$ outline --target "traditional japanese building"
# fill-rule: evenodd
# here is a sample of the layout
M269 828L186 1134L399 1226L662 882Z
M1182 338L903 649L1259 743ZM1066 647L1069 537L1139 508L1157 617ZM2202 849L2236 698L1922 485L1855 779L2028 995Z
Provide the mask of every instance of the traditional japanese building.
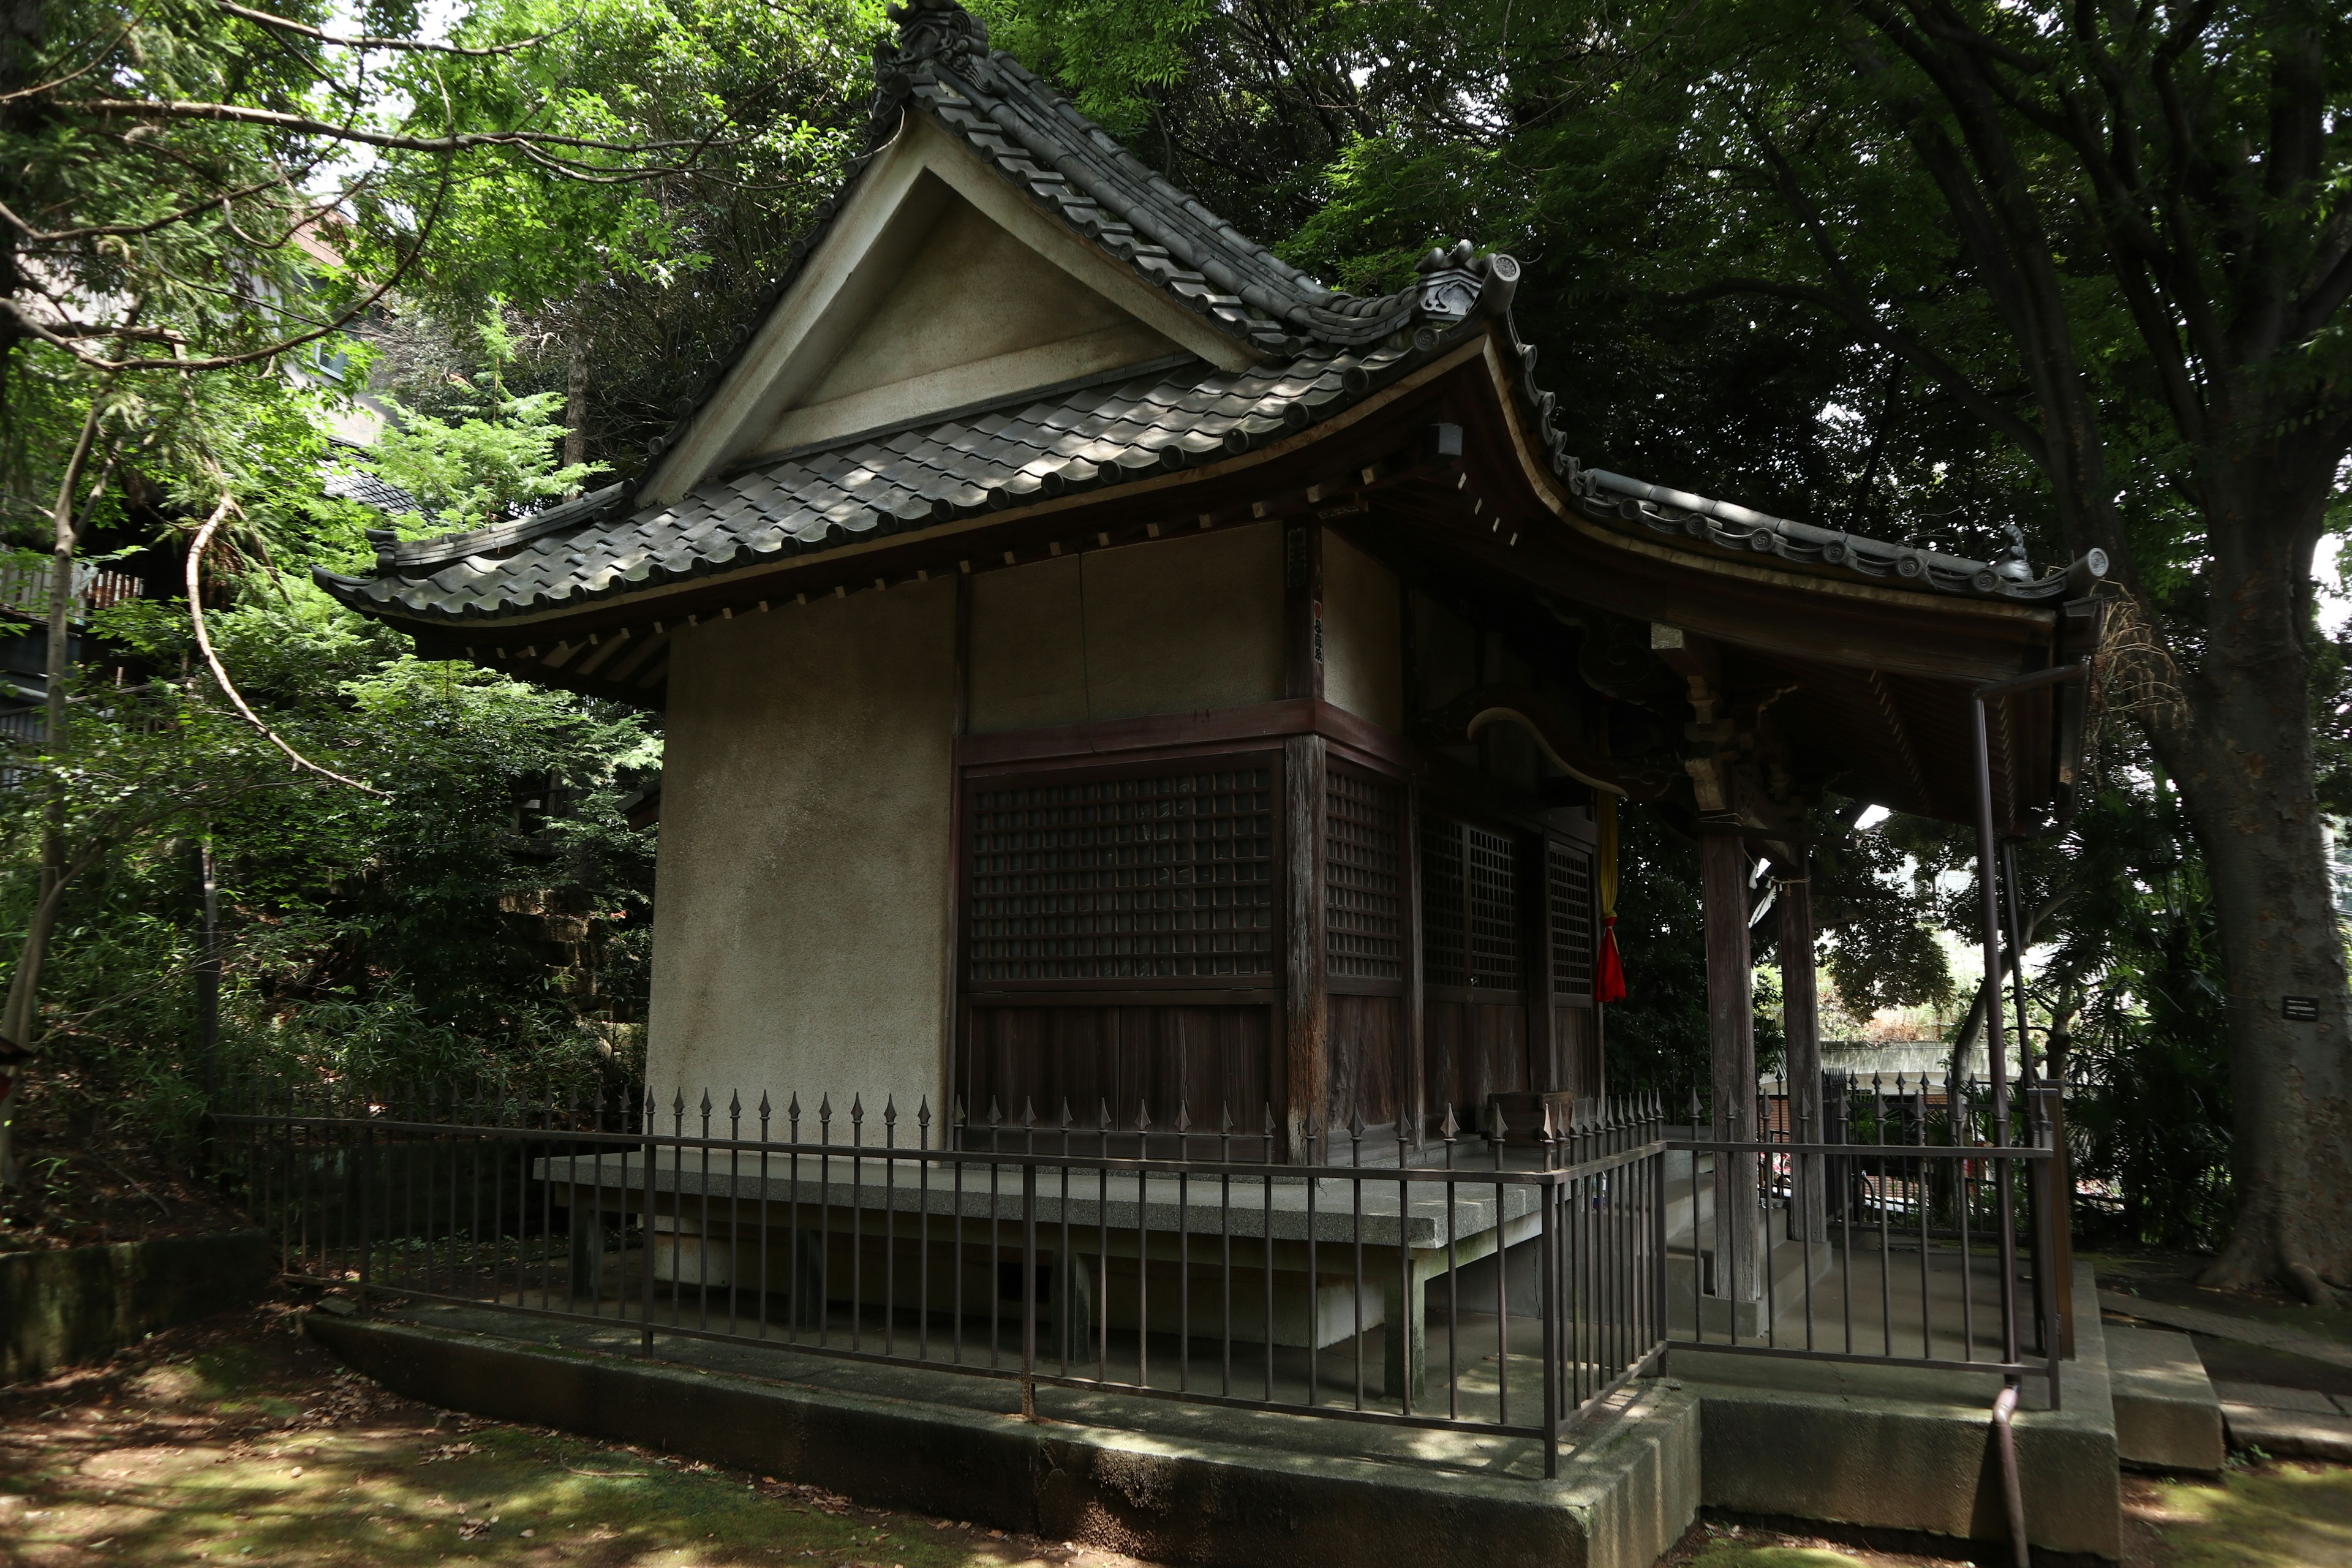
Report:
M1153 1116L1287 1128L1472 1120L1496 1092L1602 1090L1607 1059L1594 981L1608 809L1624 799L1661 811L1706 845L1719 1064L1736 1071L1748 1026L1746 883L1751 854L1801 868L1801 812L1825 789L1953 820L1977 815L1971 691L2084 657L2095 635L2095 558L2048 574L1862 538L1620 476L1567 451L1534 352L1513 329L1517 262L1463 243L1432 249L1409 289L1375 299L1333 291L1281 261L1153 173L1007 55L950 0L916 0L879 65L868 152L636 481L505 526L415 542L382 535L373 576L320 578L342 602L414 635L419 652L662 710L667 737L648 1069L656 1085L932 1105ZM2081 688L2042 687L1991 705L1989 778L1996 828L2022 831L2065 800L2081 732Z

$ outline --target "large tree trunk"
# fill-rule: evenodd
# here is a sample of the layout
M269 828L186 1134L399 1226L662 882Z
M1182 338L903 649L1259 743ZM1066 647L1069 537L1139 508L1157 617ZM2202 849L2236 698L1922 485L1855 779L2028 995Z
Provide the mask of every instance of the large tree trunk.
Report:
M2172 771L2207 866L2221 942L2234 1112L2232 1158L2238 1215L2231 1240L2206 1275L2207 1283L2234 1285L2277 1279L2314 1301L2330 1299L2329 1284L2352 1287L2352 996L2326 864L2315 781L2308 648L2309 562L2326 485L2310 486L2307 504L2275 479L2235 489L2237 516L2208 503L2216 594L2202 660L2187 682L2188 719L2179 727L2155 729L2158 754ZM2315 1021L2291 1021L2282 1008L2287 995L2314 999Z

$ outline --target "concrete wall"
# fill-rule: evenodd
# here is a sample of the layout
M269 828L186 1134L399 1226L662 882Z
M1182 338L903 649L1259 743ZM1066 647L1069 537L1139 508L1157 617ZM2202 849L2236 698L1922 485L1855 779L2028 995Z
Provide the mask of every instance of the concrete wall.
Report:
M706 1086L721 1106L739 1089L748 1109L767 1090L779 1111L794 1090L813 1113L819 1093L862 1093L875 1114L890 1093L907 1116L929 1094L936 1115L945 1100L947 1047L943 999L950 938L948 915L955 584L946 580L701 624L677 637L670 671L647 1076L660 1096L682 1086L691 1102Z
M0 1258L0 1384L35 1378L59 1368L100 1360L152 1332L255 1302L270 1288L277 1259L276 1247L259 1230L19 1253Z
M1403 729L1403 683L1400 587L1395 575L1386 565L1328 530L1324 537L1324 589L1325 695L1331 703L1394 731Z
M971 661L971 726L975 731L1005 731L1276 701L1282 694L1280 532L1276 524L1257 524L983 574L973 577Z

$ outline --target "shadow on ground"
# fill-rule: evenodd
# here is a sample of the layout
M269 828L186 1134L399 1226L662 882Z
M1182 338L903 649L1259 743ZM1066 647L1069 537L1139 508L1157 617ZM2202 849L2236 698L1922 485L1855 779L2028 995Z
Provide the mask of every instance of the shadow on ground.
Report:
M2237 1462L2216 1481L2127 1475L2124 1483L2127 1524L2124 1568L2352 1568L2352 1468L2291 1461ZM1703 1520L1663 1562L1665 1568L1949 1568L1958 1561L2007 1568L2008 1554L1979 1544L1969 1558L1942 1543L1931 1552L1878 1549L1862 1540L1824 1538L1736 1521Z
M1023 1563L1130 1564L1131 1559L1003 1535L917 1515L865 1509L815 1489L540 1430L465 1417L398 1399L341 1366L293 1331L291 1313L267 1309L162 1334L104 1365L0 1391L0 1563L41 1568L103 1562L403 1567L471 1562L615 1568L801 1563L907 1568L1005 1568Z

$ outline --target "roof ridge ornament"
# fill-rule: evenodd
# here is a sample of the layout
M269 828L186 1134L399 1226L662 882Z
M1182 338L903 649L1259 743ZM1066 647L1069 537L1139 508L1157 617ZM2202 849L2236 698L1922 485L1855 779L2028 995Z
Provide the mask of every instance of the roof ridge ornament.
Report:
M1515 258L1502 252L1478 253L1466 238L1448 248L1433 247L1415 266L1420 277L1416 299L1418 313L1433 321L1452 325L1479 315L1499 316L1507 309L1521 270Z
M976 53L984 57L989 52L986 24L952 0L908 0L888 6L887 18L898 26L898 43L892 56L894 62L905 68L925 59L940 59L951 66Z
M931 66L967 69L973 58L984 62L989 57L986 25L952 0L907 0L888 6L887 16L897 28L897 41L877 41L873 55L875 94L868 115L865 153L853 167L859 167L887 142L918 79L932 79Z

